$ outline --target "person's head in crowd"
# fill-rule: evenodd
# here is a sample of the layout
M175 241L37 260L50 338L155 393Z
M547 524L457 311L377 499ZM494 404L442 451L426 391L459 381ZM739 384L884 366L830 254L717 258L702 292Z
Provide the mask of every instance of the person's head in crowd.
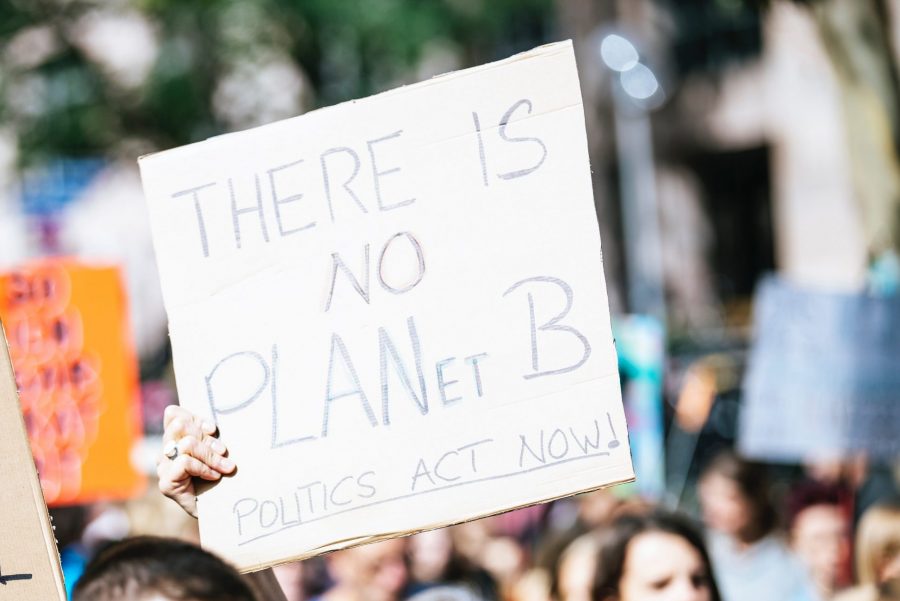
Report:
M720 595L714 579L711 563L701 535L690 523L675 515L664 513L653 513L644 515L624 515L615 520L611 525L598 533L597 559L592 594L593 601L720 601Z
M900 577L896 577L888 580L878 586L878 594L877 601L900 601Z
M517 580L526 572L529 559L528 555L524 547L514 538L510 536L497 536L488 540L483 549L479 563L497 584L503 598L504 592L513 589Z
M464 587L481 597L492 598L496 596L496 584L486 570L474 564L457 551L454 534L459 530L454 528L442 528L419 533L408 539L408 553L410 581L406 594L413 594L437 586L447 587L451 585Z
M409 601L485 601L485 598L472 589L465 586L455 585L450 586L441 586L430 588L409 598Z
M806 566L821 597L828 598L837 590L849 583L848 575L850 548L850 522L847 503L851 491L837 484L829 484L813 481L806 481L794 488L788 496L786 505L791 546L796 554Z
M862 584L880 585L892 581L900 580L900 502L894 501L875 505L866 511L858 526L856 540L856 568L858 581Z
M567 546L560 556L558 562L551 592L554 598L560 601L591 601L593 583L595 575L599 543L596 533L592 532L578 537Z
M743 460L729 450L717 455L706 467L701 476L699 486L699 497L702 509L703 520L708 527L748 545L758 541L774 530L777 524L777 515L768 495L769 486L764 466Z
M88 565L73 591L72 601L111 601L125 599L133 601L258 601L249 586L234 569L217 557L192 544L177 540L152 537L137 537L113 544L98 554Z
M297 561L279 565L272 568L274 576L283 592L286 601L302 601L306 598L304 588L304 562Z
M408 572L405 555L407 539L392 539L339 551L327 556L329 571L336 584L324 595L324 599L331 601L357 600L362 601L392 601L399 599L408 581Z
M449 567L453 558L453 543L449 528L442 528L420 533L409 539L409 565L411 578L420 583L435 583L444 580Z
M622 502L621 498L608 489L603 489L583 494L576 497L578 505L578 517L580 522L587 528L595 528L603 526L611 520L615 512Z

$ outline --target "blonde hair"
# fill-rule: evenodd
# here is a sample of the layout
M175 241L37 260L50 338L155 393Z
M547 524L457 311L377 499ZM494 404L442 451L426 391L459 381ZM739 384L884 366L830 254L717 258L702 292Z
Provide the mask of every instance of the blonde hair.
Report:
M879 570L893 557L900 553L900 503L895 502L876 505L868 509L864 514L859 524L856 539L856 561L857 577L860 584L879 584Z

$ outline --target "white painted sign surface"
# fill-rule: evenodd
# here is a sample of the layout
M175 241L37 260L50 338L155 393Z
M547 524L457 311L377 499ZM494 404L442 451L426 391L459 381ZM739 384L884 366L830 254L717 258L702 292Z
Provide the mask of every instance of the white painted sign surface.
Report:
M239 471L202 494L198 503L203 544L249 570L330 550L453 523L633 479L593 201L582 104L572 45L566 42L278 123L141 158L170 327L181 404L217 423Z

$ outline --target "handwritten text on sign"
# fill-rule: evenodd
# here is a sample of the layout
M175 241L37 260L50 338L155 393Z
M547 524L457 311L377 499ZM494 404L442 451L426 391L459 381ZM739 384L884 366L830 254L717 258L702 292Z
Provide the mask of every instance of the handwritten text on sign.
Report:
M464 520L632 478L592 195L580 92L571 45L563 42L492 64L275 124L143 158L141 164L170 322L181 403L217 423L240 472L200 496L202 541L247 570L327 550Z

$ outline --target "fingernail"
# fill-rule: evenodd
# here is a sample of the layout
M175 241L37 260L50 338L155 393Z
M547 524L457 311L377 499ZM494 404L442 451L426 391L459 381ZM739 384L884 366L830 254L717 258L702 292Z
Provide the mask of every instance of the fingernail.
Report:
M225 453L227 449L221 441L217 440L213 440L211 444L212 449L217 453L221 455Z
M219 460L219 464L222 468L226 470L232 470L235 466L234 462L228 458L223 458Z
M211 433L215 432L216 428L215 424L209 421L205 420L204 420L201 425L204 431L211 434Z

